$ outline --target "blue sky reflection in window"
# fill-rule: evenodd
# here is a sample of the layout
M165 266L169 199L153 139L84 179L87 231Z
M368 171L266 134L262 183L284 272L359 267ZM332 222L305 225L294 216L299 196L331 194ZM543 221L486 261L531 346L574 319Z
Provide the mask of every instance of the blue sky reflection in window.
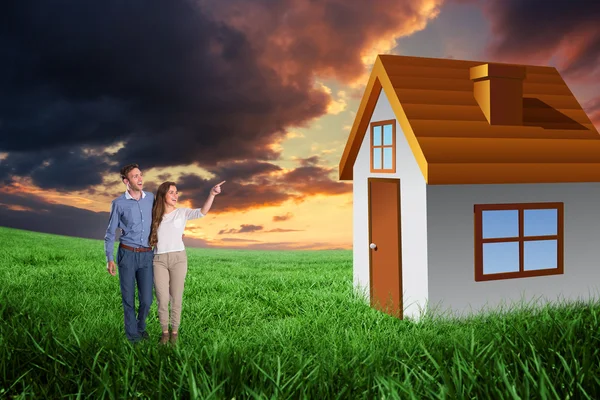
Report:
M506 238L507 241L483 244L483 274L491 274L513 272L519 272L519 210L487 210L482 212L482 239L493 239ZM557 256L558 244L556 239L546 240L540 237L546 236L557 235L558 229L558 217L556 209L525 209L523 217L524 250L523 271L557 268ZM527 240L527 237L536 237L542 240Z

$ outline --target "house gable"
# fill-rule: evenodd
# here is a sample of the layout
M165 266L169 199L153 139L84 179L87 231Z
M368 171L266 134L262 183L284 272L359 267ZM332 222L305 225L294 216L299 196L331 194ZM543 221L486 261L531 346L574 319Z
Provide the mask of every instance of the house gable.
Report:
M366 133L369 131L369 126L373 113L381 92L383 90L400 126L419 165L424 177L426 178L427 164L418 142L413 132L396 94L391 81L386 73L380 57L378 57L375 63L368 83L366 87L344 151L340 162L339 175L340 180L353 180L353 165Z
M374 65L339 165L339 179L352 180L352 168L358 148L364 137L376 101L380 92L385 92L427 184L549 183L556 182L600 182L600 135L556 69L551 67L524 66L444 59L380 55ZM496 79L500 70L500 79L517 78L516 70L526 72L522 84L522 115L497 122L492 121L483 96L502 98L497 92L485 94L499 86L492 81L489 85L480 79ZM508 125L515 121L522 121L521 125ZM514 93L520 93L519 88L515 87Z

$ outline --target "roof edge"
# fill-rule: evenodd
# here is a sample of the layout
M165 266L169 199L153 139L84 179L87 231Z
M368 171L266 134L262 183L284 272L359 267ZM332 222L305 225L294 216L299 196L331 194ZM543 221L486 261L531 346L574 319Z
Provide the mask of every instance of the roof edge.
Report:
M374 111L381 92L383 90L389 102L395 117L401 128L421 171L426 183L427 183L428 173L427 161L398 98L392 83L388 75L380 55L378 55L374 64L369 81L366 87L342 156L339 165L339 180L353 180L353 167L359 150L362 143L370 120Z
M373 113L379 97L382 87L380 81L380 75L384 71L382 63L379 56L377 56L369 80L367 84L352 127L343 152L339 165L339 180L353 180L353 166L359 150L369 121Z

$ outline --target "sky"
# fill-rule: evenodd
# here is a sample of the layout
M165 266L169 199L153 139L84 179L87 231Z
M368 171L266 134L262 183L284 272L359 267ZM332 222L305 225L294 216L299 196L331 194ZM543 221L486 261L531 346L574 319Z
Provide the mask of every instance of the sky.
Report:
M482 0L380 0L376 1L306 0L122 0L77 1L10 0L1 2L0 49L3 55L0 67L0 226L82 237L104 239L111 201L126 191L118 173L123 164L138 163L145 176L145 190L154 192L163 180L177 181L181 207L201 208L214 184L226 180L207 217L187 222L185 245L196 247L290 250L299 249L352 249L352 182L338 180L338 165L376 54L390 54L555 66L596 126L600 127L600 1Z

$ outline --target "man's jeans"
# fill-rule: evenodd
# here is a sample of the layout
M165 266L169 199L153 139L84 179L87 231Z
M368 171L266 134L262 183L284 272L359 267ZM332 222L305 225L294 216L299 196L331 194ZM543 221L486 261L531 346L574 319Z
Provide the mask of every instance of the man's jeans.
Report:
M146 328L146 321L153 298L153 252L135 252L119 247L118 250L117 260L122 301L124 312L124 318L125 332L128 340L132 342L139 341ZM137 319L135 315L135 290L137 280L139 305Z

